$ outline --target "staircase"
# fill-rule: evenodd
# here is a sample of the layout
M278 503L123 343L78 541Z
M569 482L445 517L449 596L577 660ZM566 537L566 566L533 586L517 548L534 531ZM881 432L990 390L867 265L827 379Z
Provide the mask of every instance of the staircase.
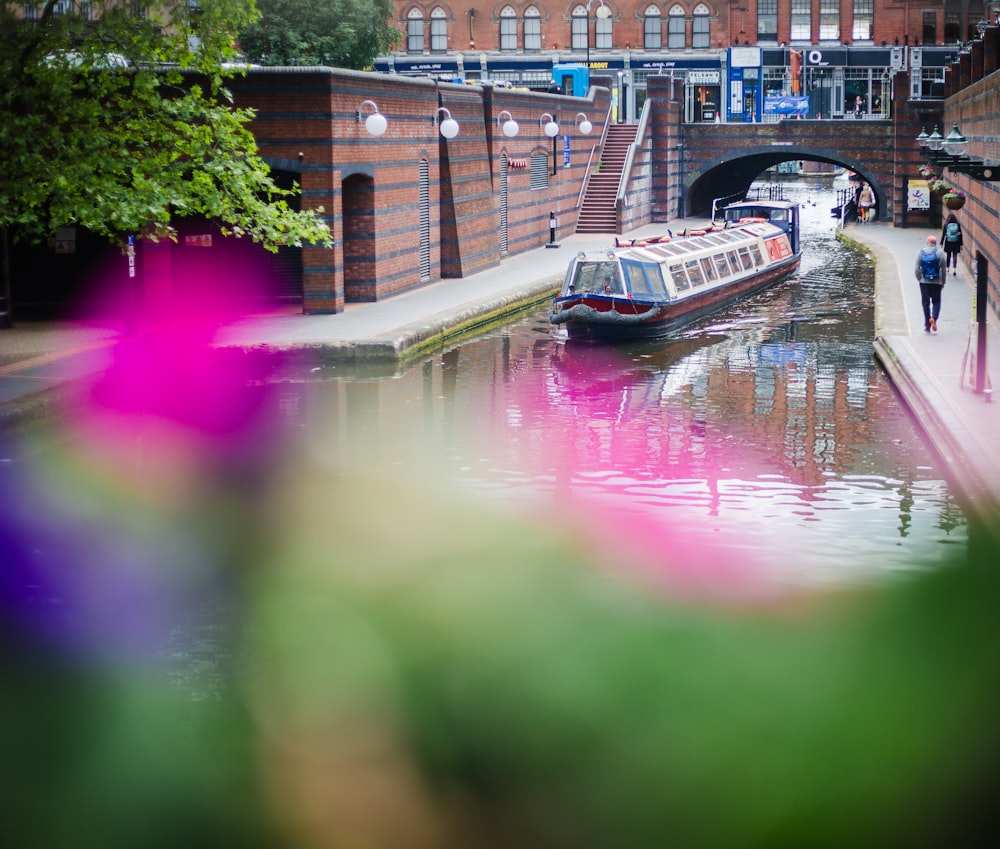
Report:
M636 140L637 124L610 124L600 157L599 170L591 175L579 213L576 233L617 233L616 197L629 147Z

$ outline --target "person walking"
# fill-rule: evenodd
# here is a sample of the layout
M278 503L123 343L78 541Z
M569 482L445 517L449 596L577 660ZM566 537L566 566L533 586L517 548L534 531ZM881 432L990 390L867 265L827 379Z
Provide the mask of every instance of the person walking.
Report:
M958 256L963 246L963 235L961 226L955 214L950 213L942 230L941 242L946 258L946 267L945 274L950 267L953 275L957 275L957 266Z
M944 253L938 246L936 235L927 236L926 244L918 254L915 267L915 274L920 286L922 311L924 316L924 329L926 333L937 332L937 323L940 313L942 288L945 282L946 266L946 258Z
M871 188L867 183L863 183L861 190L858 195L858 203L860 219L861 223L868 223L871 216L871 211L874 205L874 195Z

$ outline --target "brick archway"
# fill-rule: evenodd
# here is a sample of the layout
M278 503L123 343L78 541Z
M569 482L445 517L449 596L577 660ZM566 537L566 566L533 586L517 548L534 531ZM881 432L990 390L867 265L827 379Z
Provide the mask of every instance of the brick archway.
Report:
M376 287L377 279L375 229L375 184L372 176L362 173L354 173L342 180L344 267L344 293L346 302L371 302L376 300Z

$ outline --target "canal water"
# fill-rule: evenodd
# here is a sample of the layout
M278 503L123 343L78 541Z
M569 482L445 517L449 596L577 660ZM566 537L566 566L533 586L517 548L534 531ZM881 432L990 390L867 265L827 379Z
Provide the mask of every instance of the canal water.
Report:
M768 580L799 587L844 585L938 566L966 545L966 522L939 467L873 358L874 272L865 255L835 238L832 183L799 181L786 184L786 196L802 203L803 262L797 275L666 340L611 346L570 342L548 323L546 305L401 369L381 374L342 368L326 369L315 383L286 388L286 404L309 406L309 438L328 461L347 462L356 457L389 474L426 474L429 461L436 477L497 503L538 516L550 510L611 528L624 550L637 542L651 551L682 551L690 539L709 540L717 560L733 562Z

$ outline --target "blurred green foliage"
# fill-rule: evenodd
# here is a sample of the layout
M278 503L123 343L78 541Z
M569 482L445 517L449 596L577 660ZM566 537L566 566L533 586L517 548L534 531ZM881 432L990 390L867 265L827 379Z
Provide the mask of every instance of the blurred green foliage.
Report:
M970 846L992 831L1000 755L995 717L1000 689L1000 622L995 612L999 577L989 557L877 587L749 603L679 602L626 567L595 563L563 517L542 514L529 523L430 484L348 475L313 462L290 465L254 494L207 484L171 505L156 504L160 522L183 517L189 532L211 538L211 524L228 545L227 594L216 609L218 642L209 697L194 676L171 676L168 661L137 662L37 640L6 618L0 657L0 838L5 846L44 849L133 846L472 847L880 847Z

